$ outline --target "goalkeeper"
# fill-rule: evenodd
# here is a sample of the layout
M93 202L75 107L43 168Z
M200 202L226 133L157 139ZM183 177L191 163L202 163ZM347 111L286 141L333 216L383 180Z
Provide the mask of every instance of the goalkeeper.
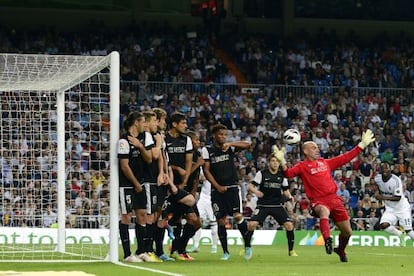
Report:
M338 156L328 159L322 158L317 144L312 141L307 141L303 143L302 148L304 156L304 160L296 164L290 168L286 167L285 152L285 148L278 149L275 145L274 152L283 169L285 177L290 178L299 176L302 180L306 194L310 201L313 215L320 218L320 230L325 242L325 249L327 254L332 254L332 251L339 255L341 262L348 262L345 250L352 232L348 214L345 208L342 200L337 194L337 186L332 177L332 172L338 168L349 162L355 157L371 143L375 140L372 131L368 129L362 134L362 138L358 145L351 150ZM329 218L331 217L338 229L340 230L338 247L333 249L333 240L330 234Z

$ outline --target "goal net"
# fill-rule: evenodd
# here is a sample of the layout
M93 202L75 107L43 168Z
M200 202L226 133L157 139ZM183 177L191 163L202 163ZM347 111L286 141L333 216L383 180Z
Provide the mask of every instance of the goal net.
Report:
M89 261L108 260L114 262L118 262L118 207L116 145L119 133L119 54L114 52L107 56L34 55L18 54L0 54L0 94L1 98L0 159L0 262Z

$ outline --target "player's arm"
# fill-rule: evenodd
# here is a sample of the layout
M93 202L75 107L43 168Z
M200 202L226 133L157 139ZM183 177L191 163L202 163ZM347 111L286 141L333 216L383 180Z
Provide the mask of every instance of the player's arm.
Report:
M147 163L151 163L152 161L152 153L151 148L153 147L147 147L140 142L138 138L132 136L128 136L128 141L134 145L140 152L144 161ZM152 136L151 138L151 139L153 143ZM145 134L147 134L146 132ZM147 136L146 137L147 139Z
M186 186L191 172L192 166L193 153L191 151L190 153L186 153L185 158L185 173L182 179L182 183L180 185L184 186L182 187Z
M120 159L120 167L122 172L130 182L134 185L136 193L137 192L141 192L142 190L142 189L141 185L134 175L129 165L129 160L127 159Z
M199 157L195 163L192 163L191 170L190 174L194 173L196 170L200 170L200 166L201 167L203 166L205 162L203 158L201 157L203 156L199 156Z
M249 192L254 193L258 198L262 198L264 196L263 192L258 189L259 184L262 183L262 175L261 171L258 171L255 176L253 180L249 183L248 182L248 187L247 187Z
M257 197L258 198L262 198L263 196L263 192L260 191L254 183L255 182L250 182L248 185L248 191L251 193L255 194Z
M382 193L380 189L377 189L377 190L374 195L377 200L384 200L395 201L399 201L403 195L403 189L401 181L398 177L394 177L397 182L397 184L393 194L386 194Z
M227 151L227 149L231 147L235 148L235 150L246 150L250 148L251 147L251 143L247 141L235 141L233 142L228 142L224 143L222 147L223 151Z
M218 192L223 193L228 189L224 186L222 186L218 183L213 175L210 170L211 165L210 162L210 155L207 148L205 147L203 148L202 149L202 156L205 161L204 165L203 166L203 172L205 177Z
M162 147L162 137L160 133L158 133L153 136L155 144L155 146L151 149L152 157L153 160L159 160L157 159L161 158L162 154L161 145Z
M291 201L292 202L294 201L294 197L291 195L289 187L289 184L286 178L284 178L282 186L283 192L283 194L287 201Z
M165 179L166 169L165 165L166 163L164 158L166 158L161 150L159 158L157 160L158 170L157 183L158 185L162 185L166 183Z
M220 185L215 179L210 170L210 162L206 160L205 161L203 168L203 171L206 178L214 187L216 190L222 193L226 191L226 187Z

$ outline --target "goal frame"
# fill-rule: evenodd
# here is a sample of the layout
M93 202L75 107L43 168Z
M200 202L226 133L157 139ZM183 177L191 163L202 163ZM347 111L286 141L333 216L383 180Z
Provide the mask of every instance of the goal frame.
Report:
M110 130L109 152L110 174L109 183L110 201L109 218L110 220L108 233L109 241L109 246L106 258L102 261L109 261L113 263L119 263L119 254L118 225L119 215L118 210L119 206L118 195L118 176L117 145L119 137L120 121L120 57L118 52L114 51L108 55L100 57L92 56L79 56L80 59L89 57L98 61L84 71L80 68L79 72L71 72L68 77L61 73L59 69L55 71L53 76L48 76L44 78L33 79L33 71L27 70L23 72L24 75L27 71L26 82L19 79L6 79L2 74L0 80L0 91L14 91L18 90L23 91L29 90L40 91L47 91L56 93L57 127L57 163L58 167L57 172L57 245L55 251L62 253L66 252L65 210L66 206L65 201L65 98L65 92L76 85L81 83L106 68L109 68L109 74L110 80L109 84ZM38 58L55 58L74 57L74 55L43 55L21 54L1 54L4 56L12 56L36 60ZM54 260L9 260L0 260L0 262L40 262L49 261L53 262ZM66 260L69 262L83 262L86 260ZM47 82L47 77L51 79L58 81ZM4 66L10 66L7 64L1 64ZM64 261L60 259L59 262Z

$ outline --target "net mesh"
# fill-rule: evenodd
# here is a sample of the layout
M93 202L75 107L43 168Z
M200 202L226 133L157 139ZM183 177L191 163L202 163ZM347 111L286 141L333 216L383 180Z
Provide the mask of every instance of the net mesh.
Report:
M0 55L0 93L2 100L1 106L0 155L0 261L89 260L103 260L108 252L109 204L109 120L110 116L109 99L109 74L107 57L93 57L10 55ZM58 116L64 116L65 120L65 231L66 241L65 252L56 252L57 235L58 199L57 176L58 169L57 146L58 137L57 126ZM64 91L65 105L65 114L57 114L56 97L58 91Z

